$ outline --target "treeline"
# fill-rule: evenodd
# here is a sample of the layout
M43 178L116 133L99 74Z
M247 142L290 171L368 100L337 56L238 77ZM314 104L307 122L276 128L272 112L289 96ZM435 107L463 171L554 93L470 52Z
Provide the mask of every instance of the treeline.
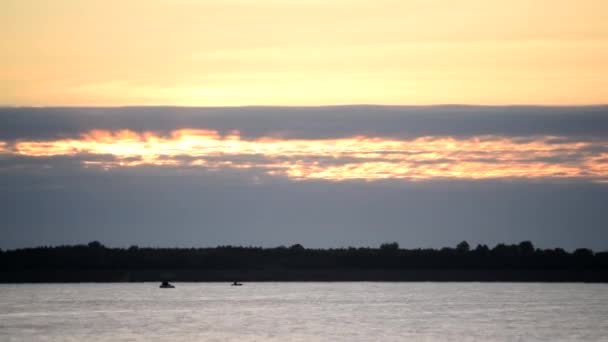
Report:
M580 249L570 252L560 249L538 249L529 241L511 245L499 244L492 248L481 244L472 249L465 240L453 248L431 249L402 249L396 242L383 244L377 248L308 249L298 244L288 247L284 246L273 248L222 246L211 248L141 248L134 246L127 248L109 248L96 241L84 245L28 248L4 251L0 250L0 272L9 272L119 270L194 270L198 271L239 270L328 270L336 269L347 270L573 270L608 271L608 252L595 253L588 249Z

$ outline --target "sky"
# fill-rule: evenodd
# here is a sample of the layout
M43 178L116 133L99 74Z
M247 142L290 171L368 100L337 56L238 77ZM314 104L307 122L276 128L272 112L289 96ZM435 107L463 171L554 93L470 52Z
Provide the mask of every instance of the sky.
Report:
M450 1L426 0L328 0L3 0L0 5L0 104L20 106L89 106L168 105L205 106L380 104L407 105L460 104L502 105L525 104L563 105L608 103L608 2L601 0L472 0Z
M393 240L408 248L453 246L465 239L471 244L517 243L528 239L540 247L608 249L608 2L601 0L458 0L348 0L1 0L0 9L0 249L47 245L75 244L98 240L109 246L141 246L186 247L228 245L274 246L298 243L308 247L376 246Z
M472 244L516 243L528 239L540 247L608 249L608 106L543 107L537 106L369 106L273 107L104 107L0 108L0 248L84 243L96 239L109 246L139 246L188 247L226 245L265 246L300 244L309 247L377 246L384 242L396 241L406 248L454 246L463 239Z

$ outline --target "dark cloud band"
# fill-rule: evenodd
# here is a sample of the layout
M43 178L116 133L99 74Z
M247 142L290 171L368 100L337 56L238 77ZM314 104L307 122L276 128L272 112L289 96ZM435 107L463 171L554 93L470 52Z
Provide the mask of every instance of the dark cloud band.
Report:
M243 137L252 138L267 136L308 139L349 137L355 135L390 137L451 136L461 137L487 135L498 135L523 137L533 135L559 136L563 139L570 137L600 138L608 136L608 106L537 107L533 106L331 106L327 107L237 107L233 108L175 107L72 108L0 108L0 140L35 139L45 140L60 137L73 137L94 129L114 130L127 129L138 132L151 131L165 133L182 128L209 129L216 130L224 134L238 129Z

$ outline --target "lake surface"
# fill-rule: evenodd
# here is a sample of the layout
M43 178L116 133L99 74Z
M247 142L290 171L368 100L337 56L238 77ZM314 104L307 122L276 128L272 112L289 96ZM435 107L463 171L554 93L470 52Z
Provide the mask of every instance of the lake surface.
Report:
M608 284L448 283L247 283L237 288L224 283L176 283L176 289L159 289L157 283L122 283L118 284L36 284L0 285L0 341L223 341L227 340L250 341L256 340L331 341L413 341L520 340L573 341L608 340Z

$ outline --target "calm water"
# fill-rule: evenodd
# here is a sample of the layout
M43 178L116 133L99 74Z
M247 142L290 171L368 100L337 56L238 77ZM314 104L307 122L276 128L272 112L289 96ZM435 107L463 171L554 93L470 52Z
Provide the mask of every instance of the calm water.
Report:
M176 289L159 289L156 283L129 284L0 285L0 341L114 341L277 340L375 341L420 340L424 341L503 340L540 340L555 341L608 340L608 284L414 283L248 283L240 287L232 287L227 284L176 283Z

